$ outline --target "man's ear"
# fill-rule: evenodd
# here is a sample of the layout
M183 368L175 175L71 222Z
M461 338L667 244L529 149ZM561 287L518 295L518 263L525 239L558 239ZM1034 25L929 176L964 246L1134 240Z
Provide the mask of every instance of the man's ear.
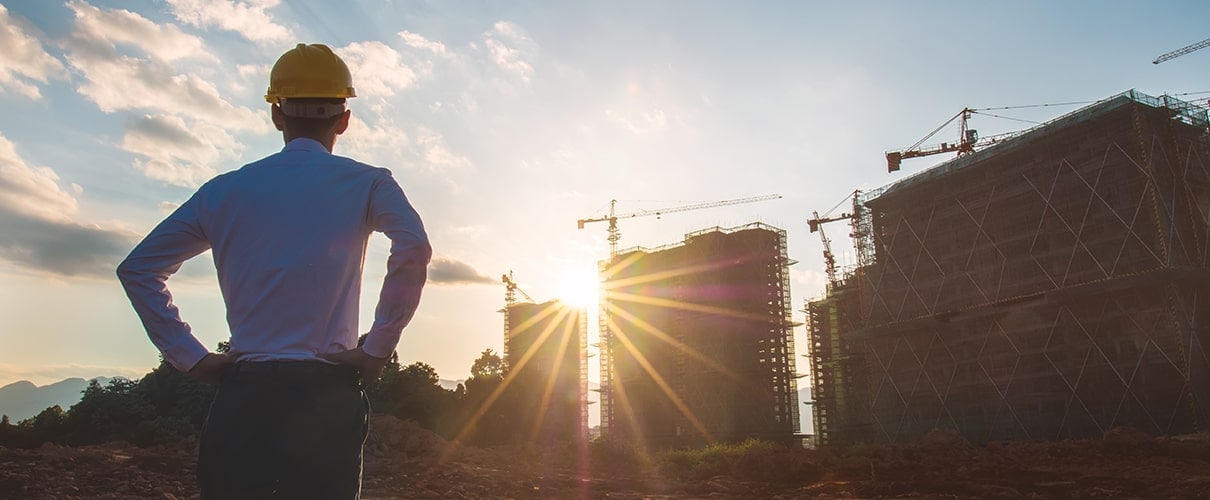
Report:
M275 127L279 131L284 131L285 125L284 115L280 108L276 103L272 105L271 115L272 121Z
M346 109L342 114L338 120L336 124L335 131L336 135L341 135L347 130L351 116L351 110Z

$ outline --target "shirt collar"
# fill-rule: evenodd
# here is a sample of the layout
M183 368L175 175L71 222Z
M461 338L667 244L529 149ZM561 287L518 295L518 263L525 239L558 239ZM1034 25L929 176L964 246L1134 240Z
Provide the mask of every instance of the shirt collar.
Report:
M324 146L314 139L304 137L300 137L292 140L287 143L282 150L283 152L294 151L319 152L330 154Z

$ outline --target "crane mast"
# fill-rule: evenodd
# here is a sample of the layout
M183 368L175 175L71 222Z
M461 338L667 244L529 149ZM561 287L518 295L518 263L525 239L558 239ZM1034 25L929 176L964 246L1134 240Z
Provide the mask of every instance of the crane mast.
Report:
M813 211L814 218L807 221L810 232L819 232L823 247L823 253L825 265L825 270L829 287L835 286L838 282L838 276L835 257L831 249L830 242L823 229L823 224L840 220L849 220L853 218L852 214L844 213L835 217L831 217L821 218L817 211Z
M506 307L515 304L517 299L517 294L520 293L528 302L534 302L534 300L524 291L519 288L514 278L513 272L511 269L508 274L503 274L501 278L506 287L505 299Z
M615 214L617 200L611 200L609 215L602 217L582 219L577 220L578 229L584 229L587 223L602 222L608 222L607 237L610 247L610 258L617 254L617 245L620 238L620 231L617 225L618 219L652 216L660 216L672 213L748 203L782 198L781 195L773 194L737 199L701 203L667 208L643 210L622 214Z

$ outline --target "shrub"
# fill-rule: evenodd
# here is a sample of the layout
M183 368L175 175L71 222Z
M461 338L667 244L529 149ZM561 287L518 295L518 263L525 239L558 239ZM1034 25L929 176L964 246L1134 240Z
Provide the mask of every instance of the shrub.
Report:
M750 439L738 444L712 444L701 449L678 450L669 450L660 453L657 458L659 470L665 475L682 480L691 480L704 479L715 476L735 473L734 468L735 464L745 457L758 457L770 455L777 447L770 443L754 439Z

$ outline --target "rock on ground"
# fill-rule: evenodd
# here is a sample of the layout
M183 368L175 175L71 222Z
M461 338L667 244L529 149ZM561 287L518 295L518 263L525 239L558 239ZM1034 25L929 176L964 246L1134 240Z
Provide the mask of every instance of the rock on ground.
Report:
M1127 429L1113 429L1101 440L1051 442L999 442L975 446L953 432L936 432L910 444L860 446L842 450L779 450L735 460L708 477L679 480L648 465L627 462L593 449L572 446L476 448L456 445L414 424L389 417L374 417L366 446L364 499L421 498L607 498L611 499L676 498L867 498L892 497L999 498L1189 498L1205 496L1210 489L1210 434L1157 438ZM48 445L32 450L0 448L0 499L196 499L196 442L189 441L170 446L141 448L122 443L77 447Z

